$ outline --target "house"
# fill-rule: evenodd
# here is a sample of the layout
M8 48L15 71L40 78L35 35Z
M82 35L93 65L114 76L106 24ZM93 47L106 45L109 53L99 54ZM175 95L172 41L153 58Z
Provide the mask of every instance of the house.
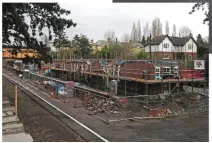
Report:
M141 49L145 48L141 43L135 42L131 44L131 47L134 48Z
M131 50L131 55L136 55L140 52L145 50L145 48L141 43L133 42L135 43L131 43L131 48L130 52Z
M98 41L92 44L93 53L95 54L97 51L101 51L104 46L107 45L107 41L105 40L98 40Z
M131 55L135 55L139 53L140 51L145 49L145 47L140 43L134 42L130 43L132 42L121 42L117 41L117 44L115 41L111 41L110 43L115 44L116 44L120 47L125 47L123 46L127 45L131 47L130 50L131 48L130 53ZM109 42L106 40L99 40L95 43L94 43L92 47L94 55L97 51L101 51L104 47L105 46L109 44Z
M147 43L145 46L145 51L150 54L153 60L159 60L166 59L164 60L178 59L182 59L180 60L187 58L191 60L193 60L197 59L197 44L193 37L192 36L186 37L176 37L165 35L160 35L162 36L157 36L152 39L151 42L152 43Z

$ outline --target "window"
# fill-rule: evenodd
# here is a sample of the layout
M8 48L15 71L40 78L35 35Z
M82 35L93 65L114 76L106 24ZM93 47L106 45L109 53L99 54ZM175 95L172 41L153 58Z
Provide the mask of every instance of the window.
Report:
M190 51L193 47L193 45L189 44L188 47L188 48Z
M165 49L169 48L169 44L163 44L163 48L167 48Z
M190 61L192 58L192 57L193 56L189 55L187 56Z
M169 59L169 55L168 54L164 54L164 59Z
M155 69L155 73L156 73L160 72L160 68L158 67L156 68Z
M170 74L171 72L171 71L170 67L164 67L163 69L163 73L166 74Z
M179 72L179 68L178 67L174 67L173 70L174 73L178 73Z
M160 67L155 67L155 75L160 75Z

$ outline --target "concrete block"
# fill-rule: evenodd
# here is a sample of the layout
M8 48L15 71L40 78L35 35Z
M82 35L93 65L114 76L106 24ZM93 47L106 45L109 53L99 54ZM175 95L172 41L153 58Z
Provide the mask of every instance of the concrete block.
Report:
M23 124L22 123L18 123L16 124L7 124L3 125L3 130L11 129L22 128L23 128Z
M16 117L18 116L6 116L8 117L3 117L3 123L2 121L3 124L8 123L14 122L18 122L20 120Z
M3 105L11 104L8 102L10 101L5 100L4 102L3 100Z
M8 100L7 97L3 97L3 100Z
M10 116L14 115L14 111L10 111L6 112L6 114Z
M15 109L14 107L5 107L4 109L3 107L3 112L12 111L16 110Z
M4 117L7 116L6 113L2 113L3 118Z
M172 113L170 109L167 109L168 114L171 114Z
M33 142L33 138L28 134L24 133L19 133L17 134L5 135L4 134L2 138L4 139L1 141L6 142Z
M159 96L161 100L165 100L166 99L164 95L163 94L159 94Z

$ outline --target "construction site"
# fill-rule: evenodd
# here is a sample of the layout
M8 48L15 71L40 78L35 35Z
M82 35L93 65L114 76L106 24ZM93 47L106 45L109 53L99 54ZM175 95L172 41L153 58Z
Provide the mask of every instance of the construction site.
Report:
M122 133L127 137L135 135L128 134L128 126L134 126L131 128L136 130L135 125L148 124L154 122L165 122L169 120L173 122L200 117L201 122L208 123L204 121L208 118L209 103L208 96L208 87L204 75L204 70L200 69L186 69L181 61L166 61L136 60L112 60L82 59L60 60L56 59L50 64L43 64L39 71L36 64L31 65L13 60L5 61L3 68L4 78L16 85L21 85L20 90L32 90L31 92L40 96L55 105L61 106L63 110L69 112L73 116L77 115L77 119L93 129L107 139L111 141L124 141L125 139L122 134L112 137L111 128L117 132L121 127L127 131ZM163 140L172 141L188 141L192 138L186 139L168 138L158 134L157 136ZM151 141L154 137L148 135L144 140ZM128 141L138 141L142 138L129 138ZM99 122L93 126L89 121ZM80 134L89 140L85 133L84 135L80 130ZM203 132L207 132L206 123L204 126ZM202 136L198 139L192 139L196 141L202 141ZM90 121L84 119L90 117ZM189 129L193 130L191 125ZM101 129L108 128L104 131ZM203 140L207 140L204 136ZM14 82L11 81L13 78Z
M142 60L126 61L98 60L77 60L54 60L51 65L43 65L42 70L39 72L23 71L23 69L16 69L17 75L21 73L25 80L40 82L36 85L39 86L46 85L40 89L47 90L56 98L66 98L67 102L71 102L76 100L77 104L85 104L89 111L95 112L103 110L103 108L107 108L108 111L114 110L114 113L120 105L124 105L127 114L131 113L133 106L135 106L136 110L140 110L145 111L145 116L150 110L160 110L157 104L162 105L161 110L167 110L166 105L172 103L177 112L184 112L184 108L180 107L180 104L187 104L189 108L196 104L198 105L202 102L207 104L208 93L207 92L207 85L203 74L204 70L186 70L182 63L179 61L156 61L146 61ZM202 88L201 92L199 91L195 91L195 85L200 85ZM172 114L176 111L169 109ZM102 106L106 103L105 107L97 107ZM186 90L190 87L190 91ZM167 116L169 112L165 112ZM14 67L10 67L11 70ZM98 106L94 104L99 104ZM139 114L143 116L140 112ZM132 115L125 115L130 116Z

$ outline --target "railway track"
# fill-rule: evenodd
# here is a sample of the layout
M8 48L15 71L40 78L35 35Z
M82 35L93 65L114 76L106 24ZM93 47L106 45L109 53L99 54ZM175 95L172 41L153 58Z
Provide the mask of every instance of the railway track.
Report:
M95 94L99 94L104 96L107 97L118 98L118 97L110 93L101 91L97 89L95 89L85 86L78 85L74 85L75 88L81 90L85 90ZM30 73L30 74L36 77L43 78L47 80L51 80L56 82L59 83L63 84L64 86L67 82L68 81L63 81L63 80L51 77L49 77L42 75L31 72ZM19 71L17 70L11 67L6 66L2 66L6 69L9 69L13 71ZM19 72L23 72L23 70L22 70Z
M13 84L16 84L22 92L23 92L40 105L45 109L51 113L51 114L57 118L71 129L79 136L85 141L94 142L109 142L109 141L82 123L68 114L66 113L61 109L60 109L39 95L44 93L40 92L39 92L30 86L30 87L25 85L27 84L25 83L20 79L19 79L12 74L5 74L3 71L3 77L5 78Z

